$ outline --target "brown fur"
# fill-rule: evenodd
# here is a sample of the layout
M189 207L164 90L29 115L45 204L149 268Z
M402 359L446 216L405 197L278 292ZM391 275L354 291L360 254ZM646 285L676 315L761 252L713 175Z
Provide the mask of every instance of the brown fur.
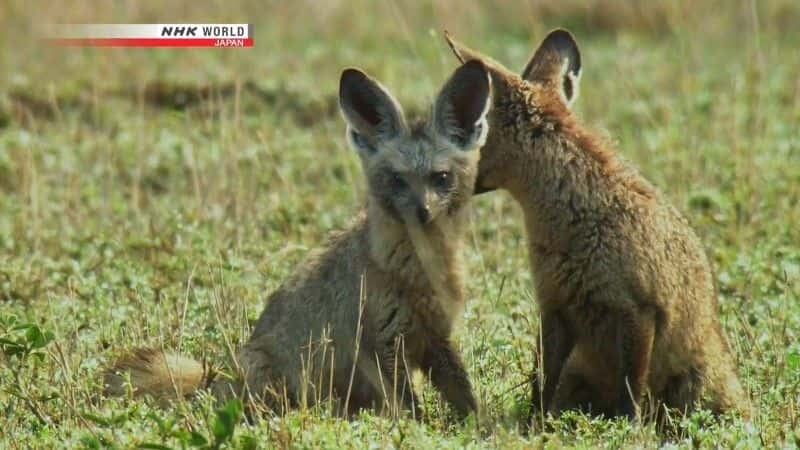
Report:
M407 127L398 105L380 85L352 68L342 74L341 107L349 124L348 136L361 157L368 181L369 195L366 210L344 231L333 236L325 249L310 257L276 292L272 293L248 343L238 352L235 381L218 380L210 386L217 397L247 394L277 409L331 400L343 414L352 414L365 407L396 412L399 407L419 413L419 404L411 387L410 373L416 370L424 371L460 417L478 410L465 368L449 337L464 304L459 246L477 171L478 150L486 134L453 145L448 133L455 130L462 138L469 133L458 128L461 119L471 127L478 118L484 126L490 88L487 70L477 64L457 70L440 95L431 120ZM194 392L206 382L199 364L187 359L156 351L140 351L111 367L106 378L108 394L123 394L126 377L138 393L173 398ZM477 84L484 96L473 113L481 116L450 116L452 104L469 100ZM447 170L452 185L432 186L436 174ZM420 216L423 206L429 217Z
M712 272L701 243L683 216L662 194L614 152L610 145L582 127L571 110L562 83L575 82L580 74L578 48L567 31L559 30L548 36L526 70L527 80L510 72L501 65L447 38L459 60L482 60L492 72L494 105L489 117L490 132L480 157L478 190L507 189L523 208L536 295L542 318L542 359L533 402L553 413L577 407L601 414L634 417L646 391L669 407L685 412L699 405L718 413L734 409L747 413L748 403L719 322L717 297ZM566 80L568 61L564 54L576 55L579 64L571 63L573 79Z

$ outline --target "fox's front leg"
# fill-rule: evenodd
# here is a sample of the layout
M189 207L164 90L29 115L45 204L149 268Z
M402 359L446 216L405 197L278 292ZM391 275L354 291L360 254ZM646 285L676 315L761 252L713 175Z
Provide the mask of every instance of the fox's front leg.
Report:
M532 407L529 419L532 419L536 410L546 411L550 406L564 365L574 346L574 339L566 323L559 313L551 312L542 314L541 329L541 341L537 344L541 358L541 362L531 383L532 401Z
M440 337L432 337L429 342L423 356L421 367L430 377L432 383L439 390L446 400L454 409L459 418L464 418L471 413L477 413L478 408L466 370L462 361L449 339Z
M384 394L391 410L396 411L399 405L412 412L415 419L421 419L421 410L419 401L414 392L410 374L413 368L408 366L408 360L405 353L404 341L401 335L384 343L379 350L380 355L379 360L382 386L381 390Z
M653 311L637 309L633 311L619 313L616 318L616 347L619 372L618 377L620 386L616 408L616 414L625 416L632 420L636 419L637 409L647 386L651 357L655 334L655 317Z

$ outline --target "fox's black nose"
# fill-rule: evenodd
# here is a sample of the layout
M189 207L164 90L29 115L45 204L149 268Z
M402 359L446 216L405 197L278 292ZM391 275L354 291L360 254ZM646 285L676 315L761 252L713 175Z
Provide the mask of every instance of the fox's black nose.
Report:
M417 218L421 224L427 224L431 219L431 214L430 210L427 206L421 205L417 207Z

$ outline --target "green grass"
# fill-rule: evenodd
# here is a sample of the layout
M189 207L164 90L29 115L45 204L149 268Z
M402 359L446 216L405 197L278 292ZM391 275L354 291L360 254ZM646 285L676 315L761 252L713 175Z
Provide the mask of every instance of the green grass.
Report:
M374 447L439 448L484 447L797 446L800 442L800 138L800 35L794 28L800 13L796 2L779 0L733 3L669 1L647 8L627 1L501 2L494 6L469 5L454 1L325 4L249 1L237 5L173 3L166 9L155 4L128 1L89 6L32 6L29 1L12 0L0 12L0 296L0 338L6 354L0 360L0 448L131 447L146 443L176 448L231 438L235 447ZM352 422L333 418L323 409L296 411L284 417L259 416L251 423L240 422L233 404L219 411L207 397L163 410L145 401L102 398L101 370L131 347L161 345L215 361L245 339L267 296L333 230L343 227L363 203L364 187L356 156L346 147L335 99L340 69L358 65L384 82L410 111L424 109L455 63L438 32L447 27L457 38L519 69L548 29L562 24L573 27L583 51L584 76L577 107L586 124L613 138L621 154L640 168L689 218L704 241L717 269L723 323L757 413L750 424L731 417L718 422L701 412L682 420L674 436L661 436L651 427L570 415L526 435L517 430L525 405L524 379L532 369L538 324L519 213L510 197L499 192L476 197L467 249L469 305L456 336L483 408L481 425L448 422L433 390L422 385L429 421L391 420L367 414ZM257 47L231 50L122 50L52 49L35 40L35 23L196 21L254 22Z

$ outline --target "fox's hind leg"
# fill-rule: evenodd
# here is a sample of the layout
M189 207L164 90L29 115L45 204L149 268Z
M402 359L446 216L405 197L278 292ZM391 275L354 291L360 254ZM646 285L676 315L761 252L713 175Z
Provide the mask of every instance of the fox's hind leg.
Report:
M745 417L749 417L751 413L749 402L732 365L725 361L717 361L717 366L697 366L680 375L675 376L670 379L661 396L664 406L676 410L681 414L689 413L698 406L708 410L717 415L732 411L736 411Z
M593 360L585 355L579 347L574 347L564 364L547 411L557 416L568 410L576 410L590 415L609 414L610 402L607 395L609 390L607 386L596 386L588 376L600 369Z
M720 414L735 411L745 418L750 418L752 413L750 400L739 378L737 369L732 354L718 324L717 326L716 345L708 345L709 361L704 374L705 382L704 390L701 400L706 408Z
M670 377L667 382L661 395L661 399L665 407L676 410L681 414L685 414L696 406L701 396L703 382L701 376L700 371L695 368L691 368L684 373Z
M601 307L596 310L589 309L585 314L584 330L569 356L560 376L554 399L549 408L554 413L575 408L594 414L602 414L610 417L625 416L632 420L637 419L637 409L646 390L655 330L654 316L648 311L637 309L610 311L602 307L605 303L600 303Z
M699 370L691 368L683 373L671 376L667 380L662 390L657 395L657 407L654 418L658 428L669 433L673 433L677 431L676 425L681 417L692 411L699 403L702 393L703 381Z
M287 379L276 368L282 363L270 349L271 344L267 336L263 335L250 341L239 350L234 366L236 382L218 383L213 388L215 395L234 395L244 397L245 400L252 400L262 403L270 409L277 413L284 413L287 409L298 405L299 381L299 373L295 379Z
M637 420L639 406L648 387L650 365L655 337L655 310L632 301L625 301L626 295L608 291L590 298L583 310L577 313L583 315L582 334L579 340L580 356L583 363L582 369L585 378L597 391L599 401L605 404L602 413L613 417L624 416L631 420Z

